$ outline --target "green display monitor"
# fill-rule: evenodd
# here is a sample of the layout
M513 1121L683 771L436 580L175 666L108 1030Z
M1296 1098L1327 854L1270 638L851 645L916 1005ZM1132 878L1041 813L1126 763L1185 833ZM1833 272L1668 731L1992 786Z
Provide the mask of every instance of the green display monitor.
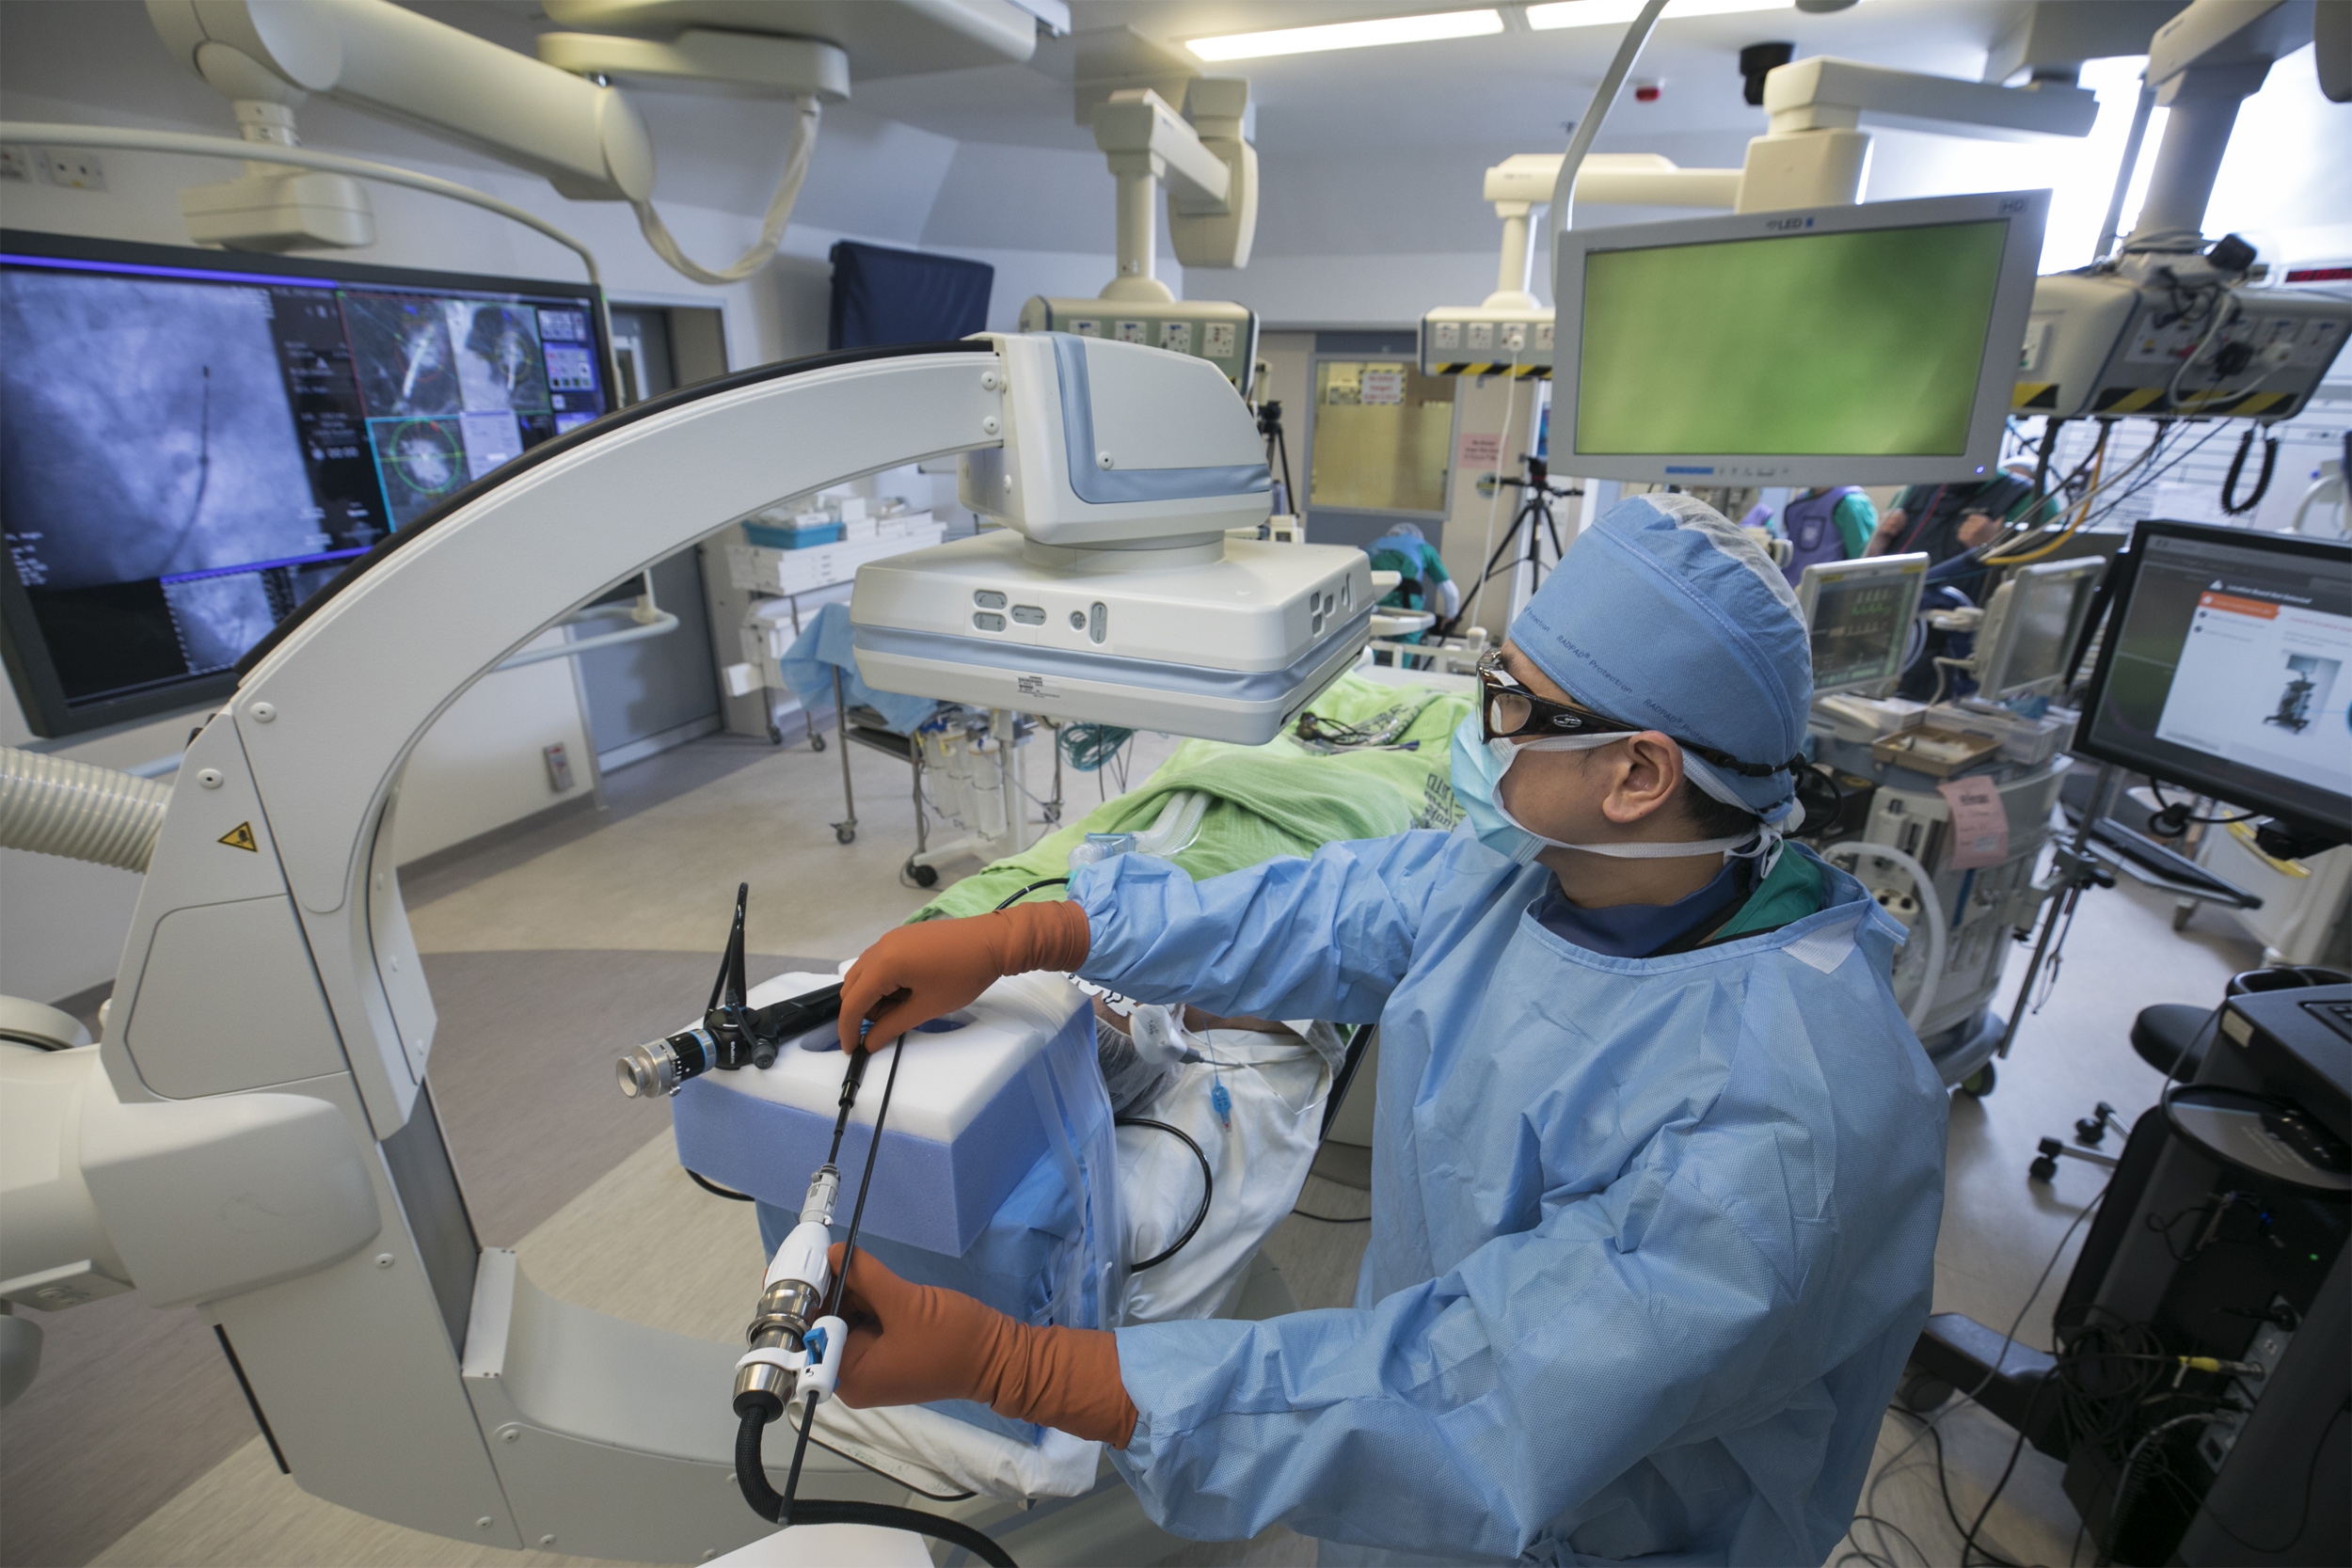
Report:
M1560 308L1554 406L1568 428L1553 437L1558 467L1581 476L1703 486L1932 482L1975 478L1994 471L2030 302L2047 193L2026 191L1592 230L1561 235L1555 289Z

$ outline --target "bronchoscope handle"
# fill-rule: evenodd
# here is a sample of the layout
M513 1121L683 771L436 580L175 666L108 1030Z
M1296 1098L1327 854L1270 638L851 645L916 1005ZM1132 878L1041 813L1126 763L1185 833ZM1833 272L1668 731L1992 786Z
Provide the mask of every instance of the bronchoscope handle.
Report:
M749 1014L750 1032L758 1039L779 1041L814 1029L837 1018L840 1010L842 984L837 983L758 1008Z

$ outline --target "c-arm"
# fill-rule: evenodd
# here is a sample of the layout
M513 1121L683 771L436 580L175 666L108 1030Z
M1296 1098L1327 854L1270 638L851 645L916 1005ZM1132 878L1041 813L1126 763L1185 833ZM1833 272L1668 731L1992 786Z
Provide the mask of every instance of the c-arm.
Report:
M0 1294L42 1308L133 1288L153 1307L193 1306L223 1334L272 1443L304 1490L361 1513L456 1539L644 1560L691 1560L766 1532L735 1495L730 1390L738 1350L603 1316L546 1295L506 1250L480 1248L425 1080L437 1023L391 859L401 768L426 729L473 682L615 583L761 505L893 467L1009 443L1006 372L1013 341L984 339L772 365L663 396L535 449L382 545L361 571L249 655L236 693L192 741L147 866L103 1043L74 1052L0 1051L0 1116L11 1160ZM959 1489L903 1459L812 1452L801 1495L894 1502ZM1115 1481L1081 1504L1104 1515L1083 1532L1072 1509L1017 1539L1023 1561L1075 1560L1113 1529L1150 1529ZM1168 420L1246 417L1189 398L1198 381L1135 387ZM1025 1518L1012 1502L924 1500L988 1528ZM1190 360L1136 350L1153 372L1174 377Z

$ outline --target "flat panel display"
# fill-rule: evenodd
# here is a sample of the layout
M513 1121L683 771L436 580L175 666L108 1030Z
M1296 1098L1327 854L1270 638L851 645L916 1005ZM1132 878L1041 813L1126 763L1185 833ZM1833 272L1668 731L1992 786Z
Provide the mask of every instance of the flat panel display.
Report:
M474 480L610 407L596 297L592 288L0 233L0 529L7 544L7 659L28 720L40 734L62 735L184 705L230 689L230 666L291 610L386 534L413 525Z
M2184 523L2141 522L2120 576L2103 647L2075 738L2075 751L2341 839L2352 824L2352 545Z
M1562 304L1557 377L1574 383L1562 412L1574 416L1559 467L1581 476L1691 483L1845 483L1964 479L1991 469L2013 386L2047 193L2022 192L1570 231L1563 240L1555 293Z
M2106 563L2096 560L2039 563L2016 570L1995 594L2006 598L1994 610L2001 624L1994 632L1978 695L1993 702L2058 689L2085 611Z

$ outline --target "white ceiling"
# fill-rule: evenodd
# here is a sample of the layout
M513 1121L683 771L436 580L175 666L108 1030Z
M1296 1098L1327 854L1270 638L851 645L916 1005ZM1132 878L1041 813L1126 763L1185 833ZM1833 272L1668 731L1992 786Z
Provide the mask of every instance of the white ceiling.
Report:
M1507 31L1487 37L1244 61L1202 69L1205 74L1248 76L1258 110L1256 144L1266 157L1284 151L1508 142L1536 151L1565 141L1561 123L1581 116L1622 34L1618 26L1529 32L1518 6L1503 6ZM1658 103L1640 105L1628 97L1613 111L1629 131L1762 130L1762 114L1743 103L1736 55L1748 43L1785 40L1803 55L1830 54L1973 79L1982 71L1987 48L2026 8L2023 0L1866 0L1847 11L1817 17L1786 5L1770 11L1676 20L1671 7L1645 49L1636 74L1664 84ZM882 80L854 86L854 100L866 110L958 138L1090 149L1091 135L1074 123L1069 87L1063 44L1046 46L1033 64ZM1184 40L1229 32L1456 8L1439 0L1073 0L1077 31L1126 26L1175 53Z
M1615 26L1531 33L1514 4L1502 36L1239 62L1219 70L1252 80L1263 190L1257 250L1261 256L1485 251L1492 245L1493 214L1478 198L1477 171L1512 152L1559 149L1620 38ZM853 79L852 102L830 112L796 221L889 242L1016 250L1108 251L1112 180L1073 110L1073 76L1125 28L1147 55L1213 33L1437 8L1457 0L1073 0L1074 38L1043 41L1031 63L872 79ZM1765 117L1743 103L1736 55L1746 43L1783 40L1798 48L1974 79L1989 47L2026 9L2026 0L1866 0L1845 12L1814 17L1787 5L1773 10L1677 21L1670 8L1636 74L1664 83L1657 103L1620 99L1598 143L1601 150L1658 150L1690 166L1736 164ZM165 53L135 6L0 0L0 92L86 104L89 111L227 129L226 103ZM791 128L789 105L630 87L660 150L661 199L745 215L765 206ZM303 135L315 145L458 171L499 166L485 156L326 101L301 108ZM535 0L406 0L416 10L525 53L551 24Z
M1256 143L1263 153L1505 144L1538 150L1565 141L1561 123L1580 117L1622 33L1617 25L1534 32L1525 27L1522 4L1502 5L1506 31L1494 36L1203 66L1202 73L1248 76L1257 108ZM1802 55L1829 54L1972 79L1980 73L1988 48L2026 8L2026 0L1866 0L1842 12L1811 16L1790 5L1745 14L1677 19L1671 7L1645 49L1636 74L1664 84L1660 101L1644 105L1626 96L1613 112L1612 126L1648 147L1662 134L1761 130L1762 114L1743 103L1736 55L1748 43L1785 40ZM1086 35L1124 27L1184 59L1183 40L1222 33L1460 8L1460 0L1072 0L1075 39L1044 40L1031 63L866 80L852 56L852 101L861 111L960 140L1091 151L1091 133L1074 120L1071 79ZM417 10L526 51L534 33L554 28L533 0L408 0Z

